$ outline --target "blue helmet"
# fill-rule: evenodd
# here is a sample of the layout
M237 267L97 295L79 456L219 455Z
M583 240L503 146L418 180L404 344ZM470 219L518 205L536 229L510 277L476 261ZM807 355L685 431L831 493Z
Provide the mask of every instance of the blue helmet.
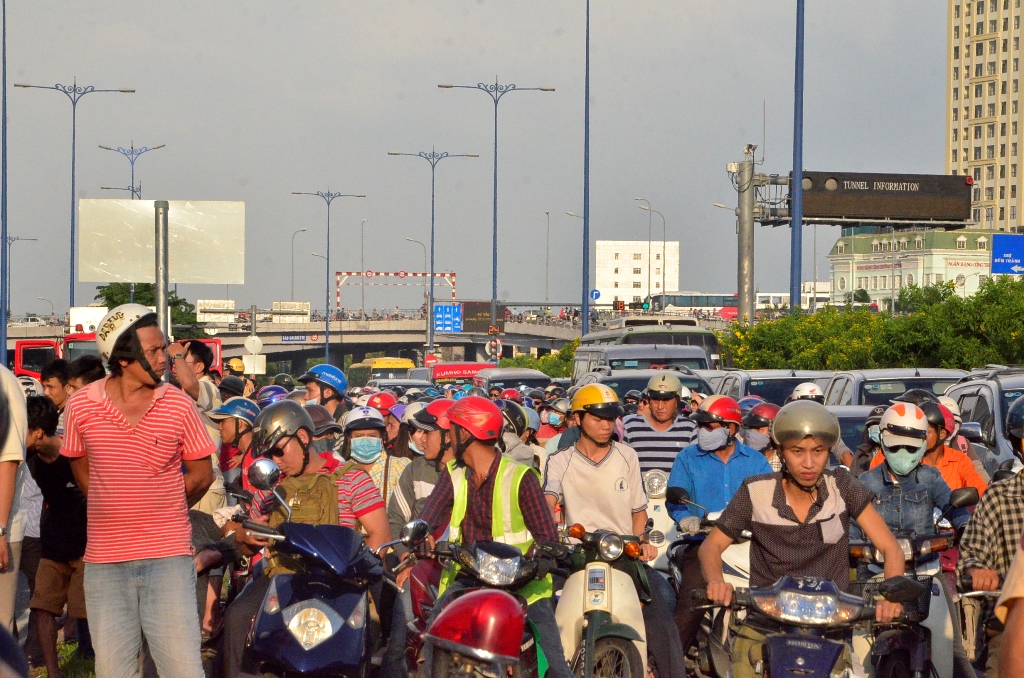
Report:
M437 388L429 387L423 390L423 395L428 396L432 398L436 398L441 395Z
M467 396L467 392L459 390L452 397L453 400L457 401Z
M230 398L219 407L209 412L208 416L212 419L217 420L229 418L234 418L242 420L252 425L259 414L261 408L254 402L247 398L238 396Z
M336 397L341 398L348 386L347 378L342 370L332 365L326 364L319 364L310 369L297 380L304 384L311 381L315 381L322 385L334 390L337 395Z
M541 426L540 417L536 410L531 407L524 407L528 419L527 428L531 429L535 432L539 431Z
M288 395L288 391L285 387L278 385L269 385L261 389L257 395L256 402L261 410L276 402L286 399Z
M474 388L474 387L472 383L468 383L463 385L462 386L460 390L463 392L467 392Z

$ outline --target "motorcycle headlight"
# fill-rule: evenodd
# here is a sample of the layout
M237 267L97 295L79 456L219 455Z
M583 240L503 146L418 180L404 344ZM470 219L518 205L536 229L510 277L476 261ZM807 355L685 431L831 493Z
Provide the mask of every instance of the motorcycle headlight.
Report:
M907 561L911 560L914 556L913 546L910 539L904 538L898 538L897 542L902 550L904 555L904 560ZM884 553L879 549L875 549L875 558L878 563L884 563Z
M282 611L285 625L298 643L307 651L319 645L335 634L341 627L344 622L337 613L327 605L316 599L310 599L292 605Z
M840 601L836 596L829 594L808 594L791 591L782 591L774 596L753 596L754 605L763 613L781 621L801 624L826 626L832 624L853 621L859 617L861 608L860 606Z
M598 543L598 549L600 557L607 561L613 561L620 557L624 550L624 544L622 539L619 535L612 533L606 533L600 539Z
M647 494L649 499L661 499L666 495L668 482L668 477L663 470L653 470L644 474L643 479L644 488Z
M486 583L495 586L508 586L515 582L520 568L521 558L518 556L510 558L500 558L477 549L474 569L478 577Z

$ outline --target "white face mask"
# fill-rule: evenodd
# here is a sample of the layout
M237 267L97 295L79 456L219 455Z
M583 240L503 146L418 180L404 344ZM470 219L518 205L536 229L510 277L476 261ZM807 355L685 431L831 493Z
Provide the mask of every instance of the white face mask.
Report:
M711 452L721 449L727 446L729 441L729 429L724 426L713 430L709 430L702 427L698 429L698 445L702 451Z
M762 451L766 449L770 443L770 438L768 435L753 429L745 429L743 434L745 444L755 450Z

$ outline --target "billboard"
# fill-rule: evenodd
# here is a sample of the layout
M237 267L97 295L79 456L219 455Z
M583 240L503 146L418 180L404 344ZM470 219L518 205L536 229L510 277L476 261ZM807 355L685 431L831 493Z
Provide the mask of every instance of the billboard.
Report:
M462 301L463 332L488 334L490 325L490 315L491 303L487 301ZM505 318L505 306L498 303L496 315L499 331L504 332Z
M169 277L171 284L244 284L245 244L245 202L223 201L169 201L168 225L169 229ZM154 200L122 200L84 199L79 201L79 281L100 283L121 282L153 282L155 278L155 223Z
M197 322L202 323L234 323L236 320L235 305L235 300L218 300L198 299L196 303L196 312Z
M971 193L973 180L968 176L826 172L804 171L803 177L803 216L811 218L824 218L881 220L890 219L932 221L969 221L971 217Z
M304 323L309 323L311 314L311 302L277 301L272 302L272 323L285 323L289 324Z

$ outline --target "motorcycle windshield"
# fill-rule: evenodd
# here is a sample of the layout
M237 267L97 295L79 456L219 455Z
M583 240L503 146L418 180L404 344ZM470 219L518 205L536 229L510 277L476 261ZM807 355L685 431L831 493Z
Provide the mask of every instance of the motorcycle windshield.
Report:
M348 573L351 563L356 560L364 546L362 537L352 528L333 525L310 525L290 522L280 525L287 539L278 547L282 550L314 561L322 565L338 576L344 576Z

